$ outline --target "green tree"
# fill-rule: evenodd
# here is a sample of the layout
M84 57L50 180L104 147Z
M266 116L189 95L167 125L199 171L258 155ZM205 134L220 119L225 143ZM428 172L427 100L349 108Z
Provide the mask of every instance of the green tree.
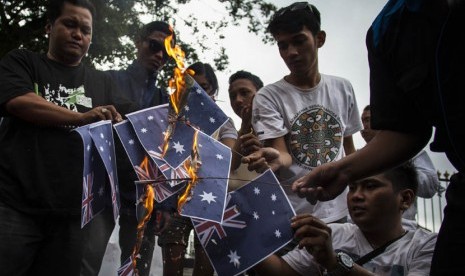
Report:
M190 28L197 42L195 48L182 42L182 36L178 35L178 41L185 53L188 61L197 60L199 53L207 51L211 48L205 41L220 41L225 38L221 31L231 24L236 25L245 23L249 31L261 36L264 42L271 41L265 30L265 23L276 9L274 5L261 0L217 0L227 12L222 20L212 21L202 20L195 14L191 14L185 18L176 18L177 13L192 1L188 0L93 0L98 15L94 21L94 32L92 44L86 61L94 66L111 65L118 68L126 64L134 58L135 50L132 41L133 36L143 24L141 20L144 16L170 22L175 18ZM25 48L35 51L47 51L47 40L44 28L46 21L45 13L47 1L31 0L2 0L0 7L0 36L2 40L0 47L0 58L12 49ZM224 70L228 64L227 50L220 43L213 59L218 70ZM216 37L207 37L199 31L206 29L212 30ZM205 5L207 0L192 0L199 2L198 5ZM165 69L172 68L172 64Z

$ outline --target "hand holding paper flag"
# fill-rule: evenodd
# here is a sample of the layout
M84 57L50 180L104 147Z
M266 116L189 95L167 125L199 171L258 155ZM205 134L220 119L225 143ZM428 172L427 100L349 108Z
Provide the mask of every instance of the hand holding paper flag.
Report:
M237 275L247 270L278 250L293 239L293 231L290 225L290 220L296 214L278 181L272 172L268 170L256 179L235 191L230 193L222 224L193 219L194 228L216 271L219 276Z
M93 158L98 155L98 154L89 132L89 124L75 129L80 135L83 142L84 151L83 170L83 191L82 198L81 221L81 228L83 227L92 220L94 216L101 212L105 207L104 197L105 191L105 168L100 158Z

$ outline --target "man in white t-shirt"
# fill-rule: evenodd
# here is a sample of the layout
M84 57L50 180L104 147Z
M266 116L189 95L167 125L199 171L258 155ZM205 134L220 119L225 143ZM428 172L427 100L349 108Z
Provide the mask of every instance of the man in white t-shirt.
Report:
M355 151L352 135L362 129L357 103L352 86L348 80L338 77L320 74L318 67L318 49L325 44L326 33L320 29L320 14L316 7L305 2L297 2L276 12L267 28L277 42L280 55L291 72L282 79L259 90L254 99L252 124L260 140L264 141L265 146L271 147L279 151L279 159L272 168L275 172L297 213L311 213L326 222L333 222L343 220L347 217L347 207L344 193L333 200L311 204L291 191L291 184L319 165L337 160Z
M342 224L326 224L319 219L308 214L295 216L292 221L292 226L295 230L295 236L300 239L299 246L281 258L274 254L255 268L262 275L371 275L388 275L392 276L413 275L428 275L437 235L422 229L410 230L405 230L402 225L402 213L413 203L418 185L415 170L410 162L381 174L349 184L349 190L347 200L350 216L355 224L348 223Z
M416 156L411 159L412 164L416 170L418 181L418 190L416 194L418 197L425 198L432 198L436 193L440 193L444 191L444 189L440 184L436 170L428 154L425 150L421 150ZM379 131L371 128L371 108L369 104L363 109L361 117L363 128L361 134L366 143L369 143L372 139ZM417 213L417 203L415 199L415 203L411 205L409 209L405 211L403 215L404 221L404 226L409 226L414 228L418 227L415 217Z

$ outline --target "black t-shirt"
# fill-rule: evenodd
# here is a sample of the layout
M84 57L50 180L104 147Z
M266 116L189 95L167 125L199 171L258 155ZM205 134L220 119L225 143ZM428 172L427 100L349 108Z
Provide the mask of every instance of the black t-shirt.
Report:
M464 171L465 165L465 130L463 126L465 121L465 94L461 90L465 77L465 72L463 68L464 54L463 31L459 29L464 20L465 15L455 15L449 18L449 24L444 26L445 18L440 9L436 7L431 3L419 12L412 12L404 9L395 16L375 49L373 41L373 29L369 30L366 38L370 70L370 84L371 124L374 129L384 129L407 133L416 133L420 135L429 135L433 126L435 127L435 137L430 149L434 151L445 151L454 166L460 171Z
M32 91L49 101L77 112L85 112L96 106L114 104L119 112L125 113L132 108L130 103L119 97L117 89L109 77L102 72L81 65L74 67L65 66L48 59L45 54L38 54L23 50L14 50L2 58L0 65L0 115L4 117L3 122L0 126L0 200L18 210L32 214L79 215L81 210L83 159L83 144L78 133L67 128L59 127L44 127L29 123L7 113L4 107L8 100Z

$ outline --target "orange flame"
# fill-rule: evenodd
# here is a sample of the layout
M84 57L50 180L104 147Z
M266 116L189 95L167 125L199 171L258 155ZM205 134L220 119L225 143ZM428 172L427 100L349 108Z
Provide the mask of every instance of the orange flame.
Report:
M169 80L170 96L170 101L175 112L175 114L179 114L181 108L182 102L182 93L185 89L186 85L184 75L186 68L184 61L185 61L185 53L178 44L172 47L173 41L173 36L171 35L166 38L164 42L166 51L170 57L174 59L176 63L176 67L174 68L173 77ZM172 28L170 27L171 32L173 32ZM187 71L192 71L191 69Z
M196 184L198 179L197 172L201 165L201 162L198 149L198 130L196 130L194 134L193 145L191 153L191 157L184 164L186 170L191 180L189 181L183 194L179 197L178 202L178 212L180 213L182 208L186 202L190 199L192 191Z
M146 225L150 218L153 210L153 208L155 193L151 184L147 184L143 201L143 205L146 211L146 212L142 220L138 223L137 228L137 234L136 243L133 250L132 254L133 258L133 266L136 271L137 258L136 257L139 253L143 238ZM141 168L146 160L145 158L141 164ZM138 275L137 271L135 275Z

